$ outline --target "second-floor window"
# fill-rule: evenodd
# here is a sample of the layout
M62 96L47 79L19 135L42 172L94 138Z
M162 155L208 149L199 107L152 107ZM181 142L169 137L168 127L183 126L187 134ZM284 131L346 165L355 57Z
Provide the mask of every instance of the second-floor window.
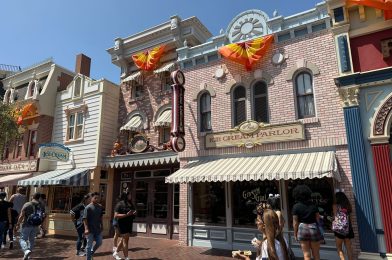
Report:
M37 140L37 131L35 130L31 130L29 131L28 148L26 152L26 157L33 156L35 156L35 152Z
M263 81L259 81L254 84L253 89L253 119L258 122L262 122L267 123L269 122L268 109L267 85Z
M171 91L171 89L172 81L170 76L170 72L167 71L163 73L162 78L162 86L161 90L164 91Z
M241 86L236 86L233 92L233 116L234 118L233 122L234 126L236 126L240 124L245 121L246 121L246 92L245 87Z
M69 114L68 123L67 140L77 140L82 138L83 136L84 117L84 113L82 112L77 112Z
M161 127L159 130L160 135L159 139L159 143L162 144L166 143L170 141L170 136L171 128L169 127Z
M200 128L201 132L209 131L212 129L211 122L211 97L209 93L207 92L206 92L202 94L200 98L200 113L201 123Z
M297 102L297 108L298 118L302 119L303 118L314 117L315 115L314 97L313 92L313 86L312 77L310 73L306 72L300 72L295 78L295 82Z
M14 158L18 158L21 157L22 153L23 143L23 135L20 136L16 139L14 153Z
M143 86L139 84L135 84L134 86L133 84L132 91L132 97L133 99L140 98L142 97L143 93Z

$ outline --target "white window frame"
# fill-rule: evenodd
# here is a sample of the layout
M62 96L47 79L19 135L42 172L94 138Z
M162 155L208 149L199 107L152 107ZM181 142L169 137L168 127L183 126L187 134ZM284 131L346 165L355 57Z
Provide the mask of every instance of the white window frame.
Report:
M86 119L87 105L83 105L79 107L72 109L66 109L65 112L67 117L66 136L66 142L80 141L84 139L84 135L85 123ZM75 138L77 132L77 128L78 126L82 126L81 132L81 136L79 138ZM82 123L78 125L78 114L82 114L83 121ZM74 123L73 121L73 126L70 125L70 120L71 116L75 117ZM72 128L73 135L71 139L70 137L70 128Z

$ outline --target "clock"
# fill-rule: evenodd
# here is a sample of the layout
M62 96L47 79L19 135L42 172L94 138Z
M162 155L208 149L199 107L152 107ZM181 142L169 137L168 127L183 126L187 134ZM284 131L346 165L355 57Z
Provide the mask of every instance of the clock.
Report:
M250 10L242 13L233 19L229 26L227 31L229 39L231 43L236 42L243 41L256 37L254 36L259 36L267 34L266 28L266 18L268 18L266 14L258 10Z
M185 148L185 139L181 136L177 136L179 137L173 137L171 141L172 147L174 151L178 152L182 152Z
M185 83L185 77L182 71L181 70L177 70L173 72L172 71L171 77L174 83L180 85L184 85Z

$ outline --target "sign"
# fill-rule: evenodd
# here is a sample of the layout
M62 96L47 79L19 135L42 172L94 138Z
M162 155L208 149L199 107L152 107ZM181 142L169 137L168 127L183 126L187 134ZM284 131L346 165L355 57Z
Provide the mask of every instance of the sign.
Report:
M171 136L171 141L170 141L172 149L176 152L182 152L185 148L185 141L184 137L185 133L184 116L184 95L185 89L183 85L185 83L185 79L184 75L180 69L176 71L172 72L171 77L174 83L172 86L172 113Z
M10 163L6 163L0 164L0 173L22 172L36 171L37 169L38 163L37 165L37 160L28 160L30 161L25 161Z
M58 161L66 162L68 161L70 157L70 153L71 149L63 145L55 143L47 143L39 145L39 157L41 160Z
M135 135L133 139L131 141L129 145L129 148L132 152L137 153L145 152L149 147L149 143L147 138L143 135Z
M231 147L233 146L250 148L265 143L269 143L289 141L300 140L305 140L304 125L301 123L297 123L277 125L268 125L260 124L254 121L246 121L237 127L229 131L207 134L205 138L206 148L214 148Z

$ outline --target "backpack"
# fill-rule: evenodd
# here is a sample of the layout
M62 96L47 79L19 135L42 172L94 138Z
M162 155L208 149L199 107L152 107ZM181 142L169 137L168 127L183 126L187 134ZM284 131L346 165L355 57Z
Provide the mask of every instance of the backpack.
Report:
M335 218L332 223L332 230L337 233L345 236L349 234L349 216L347 210L348 209L343 209L339 207L338 208L335 217Z
M32 202L31 206L32 205L34 209L34 212L28 216L27 220L27 224L34 226L38 226L42 224L44 217L44 212L38 204L36 205L35 206Z

